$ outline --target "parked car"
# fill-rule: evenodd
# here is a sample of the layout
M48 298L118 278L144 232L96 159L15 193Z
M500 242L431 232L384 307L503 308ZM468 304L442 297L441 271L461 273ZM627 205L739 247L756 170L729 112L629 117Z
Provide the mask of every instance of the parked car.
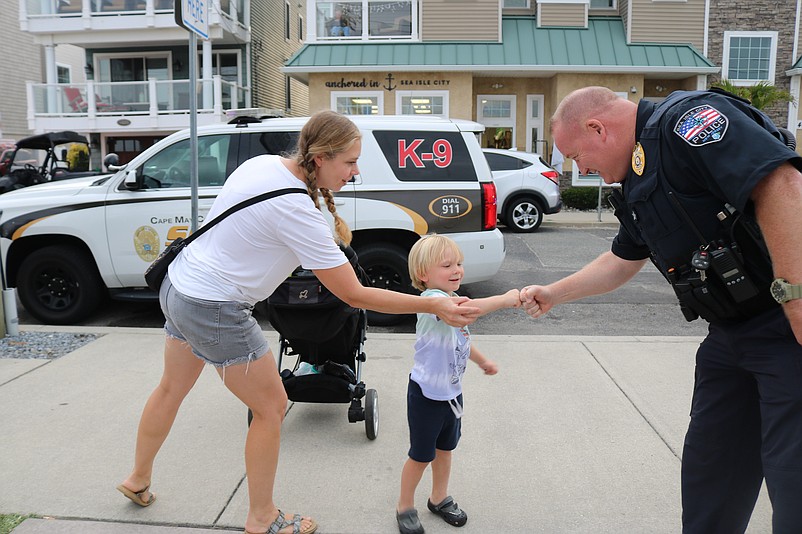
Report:
M539 154L511 150L482 148L491 170L497 193L497 211L499 221L515 232L532 232L538 229L542 222L544 214L558 213L562 207L559 186L560 173L548 164Z

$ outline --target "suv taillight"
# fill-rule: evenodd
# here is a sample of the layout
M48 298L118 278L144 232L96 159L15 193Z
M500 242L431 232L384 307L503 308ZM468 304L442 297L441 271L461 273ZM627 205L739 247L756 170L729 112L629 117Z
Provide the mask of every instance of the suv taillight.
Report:
M557 171L553 170L551 171L547 171L541 172L542 175L556 184L559 185L559 174Z
M497 197L495 185L493 182L482 183L483 224L483 230L492 230L496 228L497 220Z

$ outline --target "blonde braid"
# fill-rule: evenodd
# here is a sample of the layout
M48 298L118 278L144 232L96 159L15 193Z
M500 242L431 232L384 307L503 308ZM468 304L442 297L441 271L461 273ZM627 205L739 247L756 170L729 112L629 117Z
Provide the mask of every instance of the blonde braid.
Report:
M337 214L333 195L329 189L321 188L320 192L326 203L328 209L334 219L334 229L337 236L342 243L347 246L350 245L352 238L352 233L346 222Z
M319 209L317 180L316 177L316 166L314 160L314 155L308 154L304 157L299 155L299 164L306 178L308 193L315 205Z

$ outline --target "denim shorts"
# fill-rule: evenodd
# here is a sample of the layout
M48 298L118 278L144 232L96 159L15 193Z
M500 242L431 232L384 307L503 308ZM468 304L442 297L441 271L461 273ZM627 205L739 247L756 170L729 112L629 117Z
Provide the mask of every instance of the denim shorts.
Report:
M166 319L165 330L168 336L187 342L196 356L216 367L222 367L245 363L259 358L268 352L269 345L258 323L252 316L253 307L247 303L230 301L212 301L190 297L179 292L171 283L168 275L161 286L159 295L161 308Z
M408 455L412 460L423 463L428 463L435 459L436 450L451 451L456 448L461 436L461 420L456 417L448 401L437 401L425 397L419 385L410 378L408 383L407 402L407 413L410 435L410 447ZM458 404L463 405L463 397L461 393L457 398Z

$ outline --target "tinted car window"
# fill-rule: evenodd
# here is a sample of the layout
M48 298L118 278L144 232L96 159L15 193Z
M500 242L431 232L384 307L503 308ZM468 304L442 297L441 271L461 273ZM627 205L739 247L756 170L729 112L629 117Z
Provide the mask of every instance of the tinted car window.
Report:
M190 156L189 145L189 139L178 142L162 150L142 165L143 185L148 188L167 188L190 187L189 160ZM219 135L202 136L198 138L198 186L218 186L223 184L229 172L230 146L232 136L227 134Z
M478 181L473 162L461 134L457 132L405 131L374 131L373 134L388 163L400 181Z
M484 153L492 172L493 171L517 170L532 165L530 163L514 157L493 153Z

